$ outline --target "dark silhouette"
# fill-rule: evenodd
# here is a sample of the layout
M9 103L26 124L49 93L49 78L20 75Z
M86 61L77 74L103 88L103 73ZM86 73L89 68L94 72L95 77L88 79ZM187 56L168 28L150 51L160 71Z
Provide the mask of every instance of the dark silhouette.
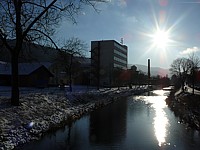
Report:
M176 76L179 80L181 84L180 85L182 89L183 92L184 90L184 85L187 78L187 75L191 72L192 66L192 61L190 59L186 58L178 58L176 59L172 62L170 70L172 74L176 75Z
M81 5L86 4L92 5L94 9L96 2L105 2L105 0L92 0L94 1L87 0L81 1L83 0L74 1L76 0L68 1L53 0L49 1L37 0L32 1L12 0L14 1L0 0L0 8L1 12L0 17L0 44L10 52L12 68L12 88L11 101L12 105L19 105L19 93L18 64L19 54L22 48L22 45L24 41L31 43L38 43L46 45L53 45L57 49L58 49L57 45L51 37L54 33L56 28L55 28L64 17L76 22L75 18L75 14L79 12ZM10 39L16 39L15 45L10 45L8 41Z
M80 67L81 63L76 60L75 61L75 57L80 57L84 58L84 50L85 52L87 47L86 44L84 42L77 38L72 38L68 40L64 43L64 45L58 53L57 57L55 59L56 66L61 70L59 71L64 71L66 72L66 76L68 79L69 89L71 93L72 91L72 84L74 76L81 72Z
M194 93L194 84L196 79L195 75L198 69L199 62L200 62L198 57L197 57L193 54L194 55L190 55L189 58L178 58L172 62L170 70L173 78L172 81L174 81L176 88L181 88L184 93L185 89L184 87L187 82L188 85L192 85L193 89L193 95Z

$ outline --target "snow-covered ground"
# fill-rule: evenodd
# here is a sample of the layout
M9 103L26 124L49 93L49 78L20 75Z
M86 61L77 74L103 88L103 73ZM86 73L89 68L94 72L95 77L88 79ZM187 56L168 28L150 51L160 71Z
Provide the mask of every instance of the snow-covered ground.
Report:
M69 88L67 85L64 89L59 87L53 87L41 88L25 87L21 87L19 88L20 92L20 95L25 95L31 93L42 93L46 94L51 93L65 93L69 92ZM89 86L73 85L72 88L73 92L77 93L90 92L97 92L110 91L118 89L119 88L111 88L113 89L107 88L102 88L98 90L97 89L96 87ZM0 96L11 96L11 87L9 86L0 86ZM148 86L144 85L139 87L138 86L134 86L131 88L135 89L148 88L146 87ZM120 87L121 91L123 89L128 89L128 87Z
M20 90L20 94L22 95L32 93L36 93L40 92L48 94L46 93L61 93L69 91L69 87L65 87L63 90L63 88L55 87L39 88L27 87L20 87L19 90ZM95 88L97 87L85 86L72 86L73 92L87 92L93 90L97 89ZM10 96L11 94L11 87L9 86L0 86L0 96Z

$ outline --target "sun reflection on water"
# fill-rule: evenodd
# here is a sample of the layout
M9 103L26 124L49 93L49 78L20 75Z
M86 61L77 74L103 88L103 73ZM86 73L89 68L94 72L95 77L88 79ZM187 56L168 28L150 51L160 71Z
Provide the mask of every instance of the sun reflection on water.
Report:
M153 107L155 111L155 115L153 125L154 123L154 129L155 135L158 141L158 145L161 146L162 146L162 144L166 143L166 139L165 141L167 134L167 126L169 125L168 120L167 116L166 118L166 112L165 114L164 108L166 107L166 103L165 102L166 96L160 96L164 94L165 93L161 90L157 90L156 92L155 90L155 94L161 95L159 96L151 96L147 97L147 101L145 102L153 104L151 106Z
M164 144L166 141L165 142L166 134L166 128L168 124L168 120L164 111L163 112L163 108L155 107L154 106L156 113L154 120L154 128L156 137L158 141L158 145L161 146L163 142Z

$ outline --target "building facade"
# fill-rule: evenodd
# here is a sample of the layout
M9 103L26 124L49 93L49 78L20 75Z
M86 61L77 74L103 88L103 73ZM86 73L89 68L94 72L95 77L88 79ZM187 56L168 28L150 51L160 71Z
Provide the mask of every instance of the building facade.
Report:
M91 44L91 66L92 70L91 77L91 82L93 85L104 86L112 86L113 84L113 72L114 68L128 69L127 68L127 59L128 47L119 43L114 40L104 40L102 41L92 41Z

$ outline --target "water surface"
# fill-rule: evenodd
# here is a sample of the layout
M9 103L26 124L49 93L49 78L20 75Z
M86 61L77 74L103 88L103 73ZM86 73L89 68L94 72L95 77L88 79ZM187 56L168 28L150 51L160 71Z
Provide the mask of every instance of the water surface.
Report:
M167 106L165 102L167 91L157 90L150 93L150 96L146 95L142 96L132 96L127 98L123 98L118 101L96 111L91 113L91 114L83 117L72 124L45 136L39 141L32 142L25 145L22 149L33 149L42 150L46 149L51 150L59 150L63 149L76 150L137 150L174 150L172 149L181 150L199 150L200 144L200 135L198 131L192 130L187 130L184 125L180 124L174 114Z

